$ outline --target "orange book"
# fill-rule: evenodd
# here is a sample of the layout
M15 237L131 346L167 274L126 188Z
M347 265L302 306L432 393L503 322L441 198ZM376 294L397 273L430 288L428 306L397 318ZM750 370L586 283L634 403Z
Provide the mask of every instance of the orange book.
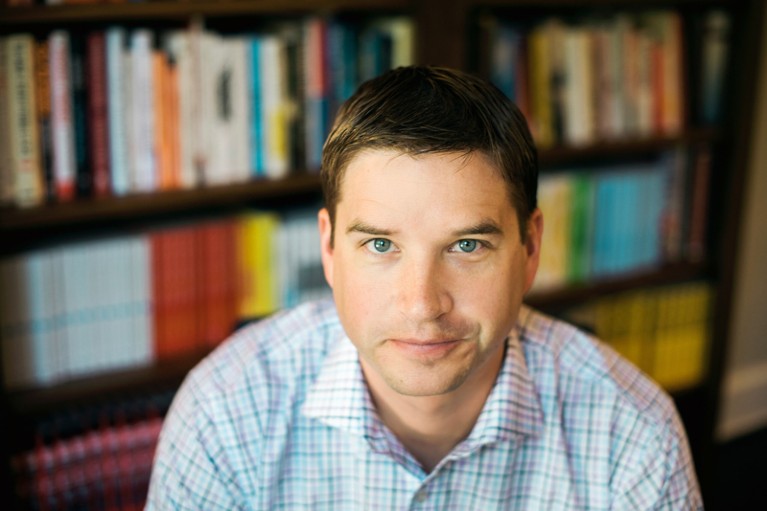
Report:
M153 77L153 100L154 108L153 112L155 129L154 134L154 149L157 175L158 177L158 186L160 190L165 190L170 188L167 139L167 109L164 105L165 99L165 82L166 76L164 72L164 55L160 52L154 51L152 55Z

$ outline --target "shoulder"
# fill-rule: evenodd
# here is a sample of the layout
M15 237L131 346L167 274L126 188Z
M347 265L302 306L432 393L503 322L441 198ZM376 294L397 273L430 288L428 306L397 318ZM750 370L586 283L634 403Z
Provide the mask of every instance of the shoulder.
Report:
M665 429L676 419L676 410L670 397L658 384L609 346L592 335L566 322L555 319L527 307L521 311L519 320L520 336L531 371L539 381L547 381L554 386L558 399L571 406L586 396L590 396L588 406L609 406L614 412L621 411L624 417L630 416L650 427Z
M198 416L215 417L217 422L229 423L243 417L258 421L261 427L269 414L284 412L289 413L298 404L310 383L319 371L327 352L342 332L334 306L330 299L301 305L294 309L283 311L263 320L244 326L225 341L191 371L180 388L174 401L174 407L186 409L193 408Z

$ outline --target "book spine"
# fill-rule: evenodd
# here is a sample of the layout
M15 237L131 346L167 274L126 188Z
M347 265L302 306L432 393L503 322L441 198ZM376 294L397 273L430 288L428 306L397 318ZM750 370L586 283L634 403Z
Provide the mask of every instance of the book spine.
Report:
M88 93L86 89L87 81L86 70L86 61L87 43L85 35L70 31L70 69L71 91L72 119L74 142L74 149L76 185L76 195L80 197L88 197L92 195L93 189L93 174L89 165L89 125L87 121L88 113Z
M39 136L40 157L44 183L46 201L53 201L55 197L55 185L53 175L51 128L51 98L49 52L49 45L47 40L35 42L35 76L34 81L36 96L37 117Z
M101 197L109 195L111 185L110 181L108 103L105 36L103 31L90 33L88 37L87 60L88 120L90 127L89 155L91 168L93 176L93 191L95 196Z
M125 30L118 27L111 27L106 30L106 61L107 83L108 131L108 137L111 190L115 195L120 196L127 194L129 190L129 186L126 123L125 95L123 89L128 86L125 82L124 64Z
M59 201L67 201L75 198L75 155L71 93L72 87L70 71L70 41L69 34L64 31L58 30L51 33L49 38L50 60L51 100L52 135L53 147L53 172L56 185L56 196Z
M40 204L44 198L43 176L40 158L38 127L36 120L36 102L34 86L34 41L31 35L21 34L8 37L6 43L8 47L8 96L10 111L10 149L14 187L15 203L20 206L32 206Z
M154 108L153 95L152 60L152 35L150 31L145 29L135 30L131 35L131 93L132 102L130 112L130 127L134 161L131 190L143 192L157 191L157 180L155 164L154 131L153 112Z
M9 103L8 78L8 64L7 37L0 37L0 204L10 205L14 203L14 190L15 186L13 174L11 166L10 145L10 126Z

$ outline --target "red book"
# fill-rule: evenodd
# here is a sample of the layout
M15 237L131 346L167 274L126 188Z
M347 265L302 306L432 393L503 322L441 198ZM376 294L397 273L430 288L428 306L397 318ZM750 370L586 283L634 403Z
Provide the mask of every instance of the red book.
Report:
M153 281L152 286L153 291L155 342L155 355L157 360L170 360L199 347L199 304L197 278L197 261L198 257L194 228L186 227L157 232L151 235L151 242Z
M236 223L230 219L200 225L199 234L201 274L201 294L202 302L201 311L202 325L201 339L204 347L212 347L217 345L232 333L237 320L237 289L238 285L236 257Z
M105 36L103 31L89 33L87 42L86 73L88 96L88 109L87 109L90 139L88 144L89 152L88 158L93 176L93 190L95 196L107 196L110 190L109 169L109 138L107 108L107 92Z

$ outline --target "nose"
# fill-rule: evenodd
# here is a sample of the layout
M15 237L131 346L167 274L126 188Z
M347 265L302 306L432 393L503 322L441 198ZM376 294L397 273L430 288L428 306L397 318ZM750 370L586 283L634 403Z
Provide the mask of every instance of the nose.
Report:
M411 321L419 322L435 320L451 310L453 306L453 301L449 288L448 274L441 261L427 257L412 258L403 264L397 293L399 310Z

